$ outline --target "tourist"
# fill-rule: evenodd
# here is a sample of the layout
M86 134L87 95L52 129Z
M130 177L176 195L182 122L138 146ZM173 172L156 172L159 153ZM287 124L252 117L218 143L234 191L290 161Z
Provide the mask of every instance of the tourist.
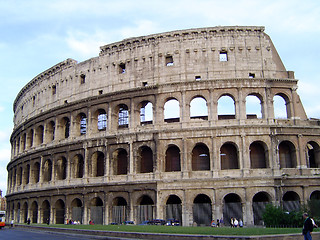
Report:
M234 227L237 228L239 223L237 219L235 217L234 222Z
M241 218L239 221L239 227L242 228L243 226L243 222Z
M303 215L304 221L302 233L303 233L304 237L305 240L312 240L311 232L313 231L313 224L311 218L307 215L309 214L305 213Z

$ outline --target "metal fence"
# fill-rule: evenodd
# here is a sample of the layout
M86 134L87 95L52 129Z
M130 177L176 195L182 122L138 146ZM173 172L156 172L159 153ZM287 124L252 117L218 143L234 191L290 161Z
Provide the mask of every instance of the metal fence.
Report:
M193 221L199 225L205 225L209 226L211 224L212 218L212 208L210 203L197 203L193 204Z
M112 209L112 222L120 224L124 222L125 221L127 221L127 206L113 206Z

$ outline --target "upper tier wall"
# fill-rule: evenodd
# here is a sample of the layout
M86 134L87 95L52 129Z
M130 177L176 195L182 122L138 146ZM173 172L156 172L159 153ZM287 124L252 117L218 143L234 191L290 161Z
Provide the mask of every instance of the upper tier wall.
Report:
M35 77L20 91L14 103L14 124L15 128L25 121L41 113L68 103L98 95L146 86L188 81L203 80L242 78L248 78L254 76L253 81L257 78L283 79L294 78L292 74L287 72L269 36L264 33L264 27L214 27L212 28L205 28L176 31L128 39L101 47L99 56L80 63L70 59L56 65Z

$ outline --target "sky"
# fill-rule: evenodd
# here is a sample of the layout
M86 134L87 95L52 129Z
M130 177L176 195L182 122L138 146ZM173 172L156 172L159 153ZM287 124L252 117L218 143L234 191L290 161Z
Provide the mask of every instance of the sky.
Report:
M67 58L71 58L80 62L99 55L99 47L114 42L120 41L126 38L184 29L220 26L265 26L265 31L271 38L287 70L295 71L295 77L299 80L298 91L307 114L309 118L320 118L320 102L318 97L319 91L320 69L320 0L314 0L218 0L133 0L110 1L106 0L52 0L48 1L40 0L0 0L0 113L1 117L0 134L0 188L5 196L7 185L7 175L6 166L10 160L11 148L9 139L13 128L13 114L12 105L19 91L33 78L42 72Z

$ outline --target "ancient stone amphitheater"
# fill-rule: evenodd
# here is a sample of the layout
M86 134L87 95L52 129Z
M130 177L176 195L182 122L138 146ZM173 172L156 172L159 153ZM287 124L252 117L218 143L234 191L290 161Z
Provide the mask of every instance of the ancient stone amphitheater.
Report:
M231 217L243 219L245 225L262 225L262 211L267 203L279 204L289 211L297 209L311 199L320 199L320 121L315 119L308 119L297 92L297 82L292 71L286 70L269 36L264 33L264 27L236 27L203 28L175 31L128 39L100 47L100 55L80 63L72 59L68 59L39 74L20 90L14 102L14 129L11 136L12 156L8 166L7 217L21 223L30 218L32 223L63 223L69 218L85 224L92 220L97 224L119 223L130 220L138 224L146 220L157 219L177 219L183 226L198 225L209 225L212 220L222 219L227 225ZM276 98L280 104L275 107Z

